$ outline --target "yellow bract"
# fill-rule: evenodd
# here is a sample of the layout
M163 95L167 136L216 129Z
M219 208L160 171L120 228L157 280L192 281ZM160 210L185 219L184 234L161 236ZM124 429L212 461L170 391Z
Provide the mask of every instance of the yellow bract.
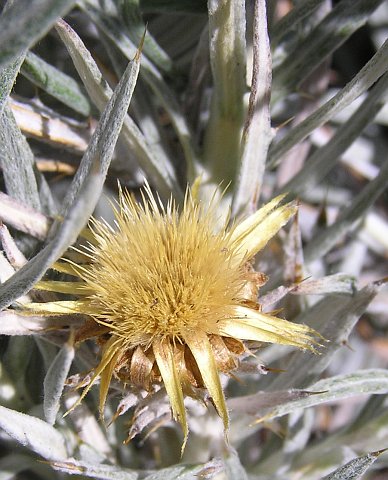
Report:
M102 349L101 360L81 397L85 396L97 378L101 376L100 391L100 411L102 416L109 386L112 376L152 392L155 384L164 384L171 404L173 417L182 425L185 441L189 433L184 402L184 395L198 397L198 389L206 389L227 431L228 425L228 414L219 376L220 372L227 373L238 366L238 357L244 350L243 340L277 343L313 350L314 332L306 326L294 324L261 312L257 299L258 286L263 283L264 275L253 272L249 262L296 212L295 204L280 205L284 197L278 197L246 219L230 228L225 224L215 232L214 227L217 223L216 202L206 207L192 198L188 190L181 212L171 200L165 208L147 187L142 203L137 203L127 194L121 192L119 203L115 209L116 227L112 228L104 222L92 220L88 246L76 252L84 257L82 266L58 261L52 268L77 277L73 282L39 282L37 288L76 295L81 300L33 304L25 307L36 314L60 315L71 312L89 315L92 319L76 334L79 341L98 336Z

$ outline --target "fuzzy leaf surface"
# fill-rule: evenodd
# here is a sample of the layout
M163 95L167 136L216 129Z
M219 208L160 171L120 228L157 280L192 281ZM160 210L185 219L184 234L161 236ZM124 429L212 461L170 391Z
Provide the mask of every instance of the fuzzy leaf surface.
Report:
M343 348L354 326L369 304L378 293L382 285L377 283L368 285L352 296L343 296L329 295L301 314L294 320L298 323L305 323L321 334L328 341L320 350L320 354L316 355L306 352L293 352L287 362L285 373L280 373L268 388L272 391L290 388L306 388L317 378L330 362L333 355L338 349Z
M331 119L338 113L348 106L357 98L369 89L388 69L388 39L379 49L375 54L350 82L334 96L294 128L279 141L272 144L269 153L269 166L272 167L277 164L280 158L299 142L300 142L316 129Z
M59 21L56 27L58 33L69 52L75 66L91 99L97 108L102 111L112 95L112 91L108 84L104 79L96 63L82 41L73 29L63 21ZM127 148L135 155L139 165L156 186L160 195L167 199L172 190L179 199L179 189L175 183L174 179L171 175L171 166L167 165L158 158L153 155L151 148L143 134L129 115L126 115L124 121L121 137Z
M32 52L28 52L21 68L21 73L33 83L37 86L45 91L49 94L77 112L85 116L90 115L91 110L89 101L82 91L80 85L72 78L46 62Z
M308 391L309 395L302 395L302 398L289 400L284 403L273 408L266 409L267 412L262 411L262 419L276 418L285 415L301 408L306 408L331 401L335 401L361 394L386 394L388 391L388 372L383 369L370 369L366 370L361 370L351 374L341 375L319 381L308 387Z
M61 348L47 372L44 381L44 394L43 407L46 420L49 424L54 425L60 406L60 400L64 387L75 353L71 337L68 342Z
M272 137L270 110L269 106L270 102L272 74L272 64L267 24L266 1L256 1L255 5L253 49L253 64L252 83L247 116L242 136L241 145L240 166L233 201L233 214L254 210L258 204L268 150Z
M194 165L196 157L191 140L192 136L184 115L174 93L169 87L158 70L146 56L142 56L142 76L150 87L167 112L171 120L173 126L183 150L187 166L187 171L194 175ZM127 59L133 58L136 48L129 38L126 31L121 22L120 17L117 11L105 11L100 2L96 0L83 0L80 5L92 20L109 38L113 43L115 47L120 49ZM174 184L174 189L177 190L177 185ZM168 165L171 172L171 165Z
M73 475L82 475L86 477L102 480L135 480L138 478L138 474L131 470L108 465L99 465L89 464L85 462L77 461L73 461L71 462L52 462L51 465L54 470Z
M315 151L309 158L304 168L280 189L276 194L284 192L291 192L294 196L312 188L322 181L322 180L336 164L339 158L346 150L360 135L366 126L372 122L374 118L386 102L388 95L388 72L383 75L372 89L369 94L348 122L340 127L328 143L321 148Z
M31 416L0 406L0 428L6 432L9 436L22 445L43 457L47 460L67 459L67 454L64 438L57 430L47 423L38 418Z
M373 452L368 454L354 459L349 462L345 465L340 467L330 474L325 476L322 480L354 480L358 478L367 471L369 467L373 464L380 454L386 450L381 450L383 451Z
M282 63L273 71L274 79L274 89L290 91L294 89L329 55L338 48L358 29L365 24L371 14L383 0L343 0L336 5L331 11L296 47L294 52L290 52Z
M19 0L14 2L0 17L0 43L1 47L0 58L0 68L8 65L11 61L16 59L21 53L29 48L38 40L43 37L52 26L57 18L69 11L76 2L76 0Z

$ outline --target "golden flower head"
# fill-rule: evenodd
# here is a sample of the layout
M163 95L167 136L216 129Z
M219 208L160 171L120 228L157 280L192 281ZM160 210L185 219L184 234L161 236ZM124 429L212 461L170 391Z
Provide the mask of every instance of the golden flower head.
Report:
M140 387L151 393L155 384L164 384L170 401L174 419L181 423L186 441L188 433L184 396L198 397L198 389L206 389L227 431L228 425L228 414L219 376L220 372L227 373L238 367L238 358L246 349L242 341L249 340L290 345L303 349L312 349L314 332L306 326L292 323L262 312L257 301L258 288L264 281L265 275L254 272L249 262L294 214L297 207L292 204L281 205L282 196L276 198L245 220L228 228L227 222L215 232L217 204L213 201L208 208L193 199L189 189L181 212L172 199L165 208L147 186L142 203L137 203L129 194L121 193L118 206L114 208L116 220L115 229L103 221L92 220L88 246L80 251L86 262L81 265L59 262L53 267L77 277L75 282L40 282L39 289L76 293L80 300L29 305L32 310L44 314L60 314L72 312L90 315L90 319L77 334L78 341L97 336L101 347L101 359L81 396L81 401L100 376L100 411L102 415L112 377Z

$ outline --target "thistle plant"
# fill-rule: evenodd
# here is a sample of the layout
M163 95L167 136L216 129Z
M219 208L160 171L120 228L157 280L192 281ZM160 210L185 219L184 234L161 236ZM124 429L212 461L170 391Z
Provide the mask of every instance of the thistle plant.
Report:
M386 320L387 302L383 261L388 251L383 197L388 175L384 153L388 78L387 9L382 0L339 1L303 0L293 2L212 0L207 2L128 0L9 0L0 4L0 158L2 185L0 196L0 309L1 358L0 381L0 478L65 478L69 475L102 479L286 479L385 478L388 444L387 423ZM364 57L353 50L357 35L370 45Z

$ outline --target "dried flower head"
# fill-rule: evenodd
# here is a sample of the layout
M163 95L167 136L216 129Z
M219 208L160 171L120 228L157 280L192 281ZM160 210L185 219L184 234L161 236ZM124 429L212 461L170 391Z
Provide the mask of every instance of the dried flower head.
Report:
M226 223L215 232L216 206L214 202L207 208L193 199L189 190L181 212L172 200L164 208L147 187L141 205L125 193L121 193L119 203L115 209L116 229L104 222L93 219L88 246L81 252L86 261L81 265L59 262L53 267L77 277L74 282L40 282L39 289L76 293L80 300L29 305L35 312L57 314L73 312L89 315L90 319L77 334L78 341L97 336L101 347L101 359L81 396L81 400L100 376L100 412L102 416L110 383L113 377L152 392L154 385L163 384L170 400L173 416L182 426L186 442L188 431L184 399L186 395L198 398L198 389L206 389L227 430L228 414L219 375L237 369L239 356L247 350L242 340L249 340L290 345L303 349L312 349L314 332L306 326L292 323L262 312L257 301L258 287L265 282L265 276L253 271L250 261L294 214L296 207L292 204L280 206L283 196L278 197L245 220L228 228Z

